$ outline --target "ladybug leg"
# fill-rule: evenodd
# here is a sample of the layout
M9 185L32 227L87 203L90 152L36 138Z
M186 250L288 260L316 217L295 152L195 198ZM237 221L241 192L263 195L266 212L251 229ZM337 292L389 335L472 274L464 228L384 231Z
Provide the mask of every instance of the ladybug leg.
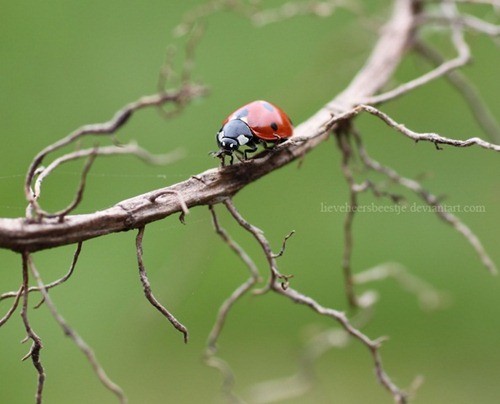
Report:
M215 151L210 152L209 155L215 158L219 158L219 159L221 163L221 167L224 167L225 165L225 159L226 153L222 152L224 151L220 149L221 150ZM232 159L231 158L231 161L232 163ZM230 157L232 158L232 156Z
M234 153L239 161L243 162L246 158L245 153L239 150L235 150ZM231 163L232 165L233 154L231 154Z
M265 150L272 150L276 149L277 145L281 143L282 143L283 139L280 137L277 136L276 140L275 140L271 142L262 142L264 146Z
M276 147L276 143L272 142L274 143L265 142L267 141L262 141L263 146L265 150L271 150L275 148Z
M232 153L225 153L220 156L221 162L221 167L225 167L226 165L226 156L230 157L229 158L229 164L227 165L233 165L234 159L234 154Z
M225 154L222 153L217 156L220 160L221 165L219 166L221 167L225 167L226 165L226 154Z
M257 145L255 142L250 142L247 144L248 148L249 149L245 149L243 153L244 159L245 160L249 159L248 158L248 153L253 153L256 151L257 151L258 146Z
M276 134L274 134L275 139L271 141L262 141L262 143L264 147L265 150L272 150L276 148L278 144L282 142L284 139L278 135Z

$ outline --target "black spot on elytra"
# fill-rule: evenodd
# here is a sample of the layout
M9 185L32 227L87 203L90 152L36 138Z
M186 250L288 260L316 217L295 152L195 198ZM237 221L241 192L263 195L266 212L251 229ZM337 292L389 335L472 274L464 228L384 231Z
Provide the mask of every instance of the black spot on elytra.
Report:
M274 110L273 106L266 102L262 102L263 107L268 110L268 111L273 112Z
M278 125L274 122L272 122L271 125L270 125L273 130L276 131L278 130Z

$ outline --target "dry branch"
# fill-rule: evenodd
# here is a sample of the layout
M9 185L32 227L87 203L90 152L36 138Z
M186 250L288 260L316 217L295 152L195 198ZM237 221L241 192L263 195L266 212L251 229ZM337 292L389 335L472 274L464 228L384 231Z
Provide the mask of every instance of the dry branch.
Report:
M452 227L465 238L475 251L483 264L491 274L496 275L498 270L495 264L486 251L479 239L471 229L456 216L446 210L440 202L438 197L426 190L419 182L412 179L403 177L390 167L383 165L369 156L362 142L360 135L353 129L352 134L356 142L359 154L364 164L368 169L373 170L382 174L403 187L410 190L425 202L429 206L433 207L437 216Z
M363 110L379 118L391 127L416 142L423 141L434 143L436 146L441 145L446 145L463 148L465 147L478 146L482 148L492 150L496 152L500 152L500 146L486 141L478 137L473 137L465 140L461 140L445 137L435 133L418 133L405 127L404 125L397 122L386 114L379 110L369 105L359 105L357 110Z
M41 169L36 179L34 187L34 195L37 200L41 194L41 187L44 180L58 167L67 162L80 159L94 155L99 156L134 155L140 159L150 164L162 165L171 163L182 157L182 152L179 150L175 150L170 153L156 156L151 154L139 146L135 143L116 146L95 147L90 149L84 149L69 153L56 159L46 167Z
M441 5L442 13L450 20L451 36L452 43L457 52L456 58L446 61L431 71L415 79L400 85L394 89L378 95L370 96L360 103L371 104L377 104L392 100L447 74L452 71L463 66L469 62L471 57L469 47L465 41L463 31L457 21L458 11L456 7L452 2L444 1Z
M48 146L37 154L29 166L24 185L24 190L26 198L37 214L39 208L37 201L37 195L33 193L31 186L38 169L45 158L50 154L72 143L85 136L92 135L112 135L128 121L134 113L142 109L155 106L161 106L168 102L171 102L176 104L185 102L185 100L201 96L208 90L205 87L192 84L185 84L178 90L166 91L156 94L142 97L136 101L128 104L120 110L116 112L112 119L103 123L84 125L53 144Z
M277 402L282 402L285 400L297 399L302 396L314 386L314 382L316 382L315 367L316 363L325 353L334 348L344 348L349 342L348 334L344 330L337 328L330 328L314 335L310 338L302 349L299 366L296 373L289 377L265 381L257 384L251 387L250 393L253 403L266 404Z
M417 298L421 308L424 310L433 310L445 307L449 301L449 297L447 294L437 290L431 285L409 272L407 268L398 263L388 262L365 270L356 274L353 280L356 285L366 284L391 278L395 280L401 288L412 294Z
M25 254L24 257L37 283L39 289L42 294L48 308L52 315L63 331L65 335L69 337L82 352L86 357L88 361L91 365L102 384L117 396L121 404L127 404L127 399L122 389L109 378L103 368L98 361L96 356L91 348L75 330L69 326L65 319L59 314L56 307L52 301L37 269L29 254Z
M214 227L216 232L221 238L244 263L250 272L250 276L247 281L240 285L222 305L219 310L216 321L208 338L207 347L209 351L214 352L217 350L217 342L229 312L234 303L253 287L260 279L260 277L258 269L253 261L240 245L235 242L229 235L225 229L221 227L216 213L213 206L209 206L212 217Z
M384 388L388 390L393 397L396 403L403 404L407 402L407 394L394 384L383 368L379 350L381 346L382 340L372 340L351 324L346 315L342 312L331 308L327 308L321 305L311 297L303 294L289 287L287 279L291 276L282 275L278 269L276 260L277 254L273 253L269 243L262 230L256 227L243 218L234 205L231 199L228 199L223 202L231 215L239 225L251 234L259 244L268 263L270 274L270 280L266 291L272 291L287 297L296 303L307 306L317 313L331 318L338 322L348 334L357 340L368 348L372 356L374 364L376 376L378 380Z
M32 345L28 353L23 357L23 361L31 357L32 362L37 372L38 376L37 388L35 398L37 404L41 404L42 402L44 384L46 379L44 368L40 359L40 352L43 347L42 340L33 329L30 323L28 314L29 276L29 254L25 252L22 256L22 265L23 283L22 287L23 301L21 313L27 336L23 342L27 341L28 339L32 339Z
M228 363L216 355L218 350L217 344L229 313L236 302L240 299L261 279L257 268L255 264L248 254L244 251L242 247L231 238L225 229L221 227L215 210L213 206L209 205L213 223L216 232L229 247L242 261L248 269L250 273L250 277L236 289L233 292L223 303L220 307L214 324L208 338L204 358L207 365L218 370L221 374L223 378L222 387L222 392L230 402L243 402L233 391L233 387L235 378L231 368Z
M477 122L490 139L496 143L500 143L500 125L486 104L482 99L479 93L472 83L470 83L467 79L460 71L456 70L447 74L446 78L460 93L462 97L469 107L470 110ZM425 59L436 65L442 64L444 61L443 57L434 49L421 41L416 41L414 45L414 50Z
M8 297L13 297L15 298L13 303L11 307L7 312L0 320L0 327L4 325L9 319L15 311L16 310L19 303L20 299L23 294L23 286L21 286L19 290L16 292L9 292L9 294L12 293L12 294L13 295Z
M385 86L405 54L408 44L412 38L416 14L411 0L397 0L395 5L392 16L384 28L379 40L366 64L345 90L314 115L295 129L295 137L305 140L299 143L289 142L275 152L242 164L221 168L208 170L162 190L176 193L182 196L188 208L200 205L217 204L222 200L235 194L250 183L271 172L301 157L327 138L331 129L336 123L331 116L350 110L356 105ZM156 190L118 203L113 207L90 214L68 215L62 223L52 219L46 219L39 223L28 222L25 218L11 219L0 219L0 247L17 251L35 251L69 244L116 232L139 228L149 223L182 211L182 207L176 195L166 193L151 203L151 197L160 190ZM112 120L99 125L87 125L78 129L60 141L46 148L36 156L28 172L26 183L26 196L31 203L36 203L30 189L36 169L46 155L85 135L92 134L109 134L114 132L137 110L148 106L157 105L179 94L168 94L142 98L117 112ZM200 87L189 90L201 92Z
M75 251L72 262L68 271L64 276L48 284L44 285L45 290L47 291L67 281L72 275L76 266L83 244L82 242L79 242ZM10 298L14 298L18 301L21 289L18 291L14 291L2 293L0 296L0 302L5 299ZM40 291L40 288L37 286L33 286L28 288L28 293L35 291ZM35 307L39 307L40 304L43 303L43 298L42 301ZM0 321L0 325L2 324Z
M359 306L354 290L353 273L352 275L351 261L353 246L353 225L354 217L358 203L358 194L361 190L356 183L351 169L349 165L351 157L351 152L346 135L341 132L337 134L337 144L342 153L341 168L345 179L349 187L349 209L344 220L344 248L342 260L342 266L344 278L344 285L345 291L349 304L352 308Z
M151 287L143 261L143 246L144 227L140 227L136 239L136 248L140 279L142 284L145 295L147 299L177 330L183 334L184 342L187 343L189 336L187 328L177 320L175 316L168 311L155 297L152 293Z

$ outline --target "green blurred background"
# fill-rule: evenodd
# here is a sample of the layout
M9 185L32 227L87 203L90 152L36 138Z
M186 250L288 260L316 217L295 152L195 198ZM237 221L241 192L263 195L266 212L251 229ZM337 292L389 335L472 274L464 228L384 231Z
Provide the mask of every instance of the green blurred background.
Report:
M108 120L117 109L145 94L154 93L167 43L183 44L171 34L176 25L199 1L10 1L0 1L0 115L2 143L0 150L0 217L18 217L24 214L22 184L27 165L36 152L83 124ZM190 329L191 341L185 346L180 335L145 301L138 277L134 245L135 232L116 234L86 242L74 277L51 294L62 315L93 348L111 378L123 387L131 403L218 402L221 375L201 363L204 345L220 304L247 276L246 269L214 233L207 208L191 210L183 227L175 216L148 226L144 239L145 261L155 294ZM222 119L235 108L253 99L266 99L281 105L298 124L341 91L364 62L375 40L376 27L387 17L391 1L362 2L363 18L342 9L326 19L305 16L258 28L234 13L221 12L207 19L207 30L197 50L194 78L211 86L210 96L189 106L181 116L165 122L154 109L138 113L117 136L123 142L135 139L145 148L159 153L181 148L187 153L185 159L166 167L148 166L131 157L99 158L92 169L81 213L103 208L129 197L171 184L218 164L206 154L216 147L214 135ZM382 297L364 330L370 337L389 336L381 351L386 369L398 385L407 387L418 374L426 378L415 403L497 403L500 396L500 287L497 277L490 276L462 237L430 213L408 214L358 214L355 224L354 269L358 271L385 262L401 262L414 274L450 295L445 309L430 312L421 310L417 300L391 280L374 285ZM234 199L240 211L248 220L260 227L277 250L285 233L297 230L279 264L283 273L294 273L293 286L328 306L347 311L341 274L343 214L320 212L321 204L343 204L348 196L333 141L326 142L308 155L299 170L295 163L249 186ZM370 117L358 119L372 156L411 177L425 174L424 185L453 205L484 205L486 212L458 214L476 232L495 261L499 263L498 235L500 192L498 154L476 148L435 150L432 144L413 144ZM235 392L252 402L249 391L254 384L295 373L302 346L313 333L336 324L278 296L246 297L232 311L220 341L220 355L230 363L236 374ZM32 324L45 343L42 358L47 374L45 397L47 403L116 402L113 396L102 388L85 359L69 339L64 336L45 307L31 313ZM353 340L345 349L328 351L316 364L317 383L307 394L286 403L389 403L392 398L376 383L370 354ZM456 91L440 80L382 108L416 131L435 131L450 137L484 136ZM26 334L17 314L0 331L0 403L32 403L36 385L35 371L29 362L20 363L29 346L19 344ZM500 115L498 74L499 48L480 35L468 35L475 63L464 69L496 116ZM51 210L64 207L79 179L80 162L62 168L46 182L43 205ZM56 279L67 270L75 247L66 247L36 254L35 259L45 281ZM0 292L18 288L21 278L20 257L0 250ZM257 244L230 220L219 206L221 222L255 259L264 275L267 269ZM424 73L428 65L410 55L396 75L399 81ZM426 36L446 50L445 34L429 29ZM477 16L492 18L489 7L475 8ZM361 203L387 204L363 194ZM1 302L2 315L10 304Z

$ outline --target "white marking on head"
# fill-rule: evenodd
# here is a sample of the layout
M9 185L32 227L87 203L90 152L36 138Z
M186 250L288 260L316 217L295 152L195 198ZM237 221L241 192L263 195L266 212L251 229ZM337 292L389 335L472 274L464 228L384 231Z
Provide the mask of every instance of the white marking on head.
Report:
M222 129L218 134L218 138L219 142L222 142L222 140L224 137L224 132Z
M248 143L249 139L249 138L244 135L239 135L237 138L237 140L240 146L245 144Z

